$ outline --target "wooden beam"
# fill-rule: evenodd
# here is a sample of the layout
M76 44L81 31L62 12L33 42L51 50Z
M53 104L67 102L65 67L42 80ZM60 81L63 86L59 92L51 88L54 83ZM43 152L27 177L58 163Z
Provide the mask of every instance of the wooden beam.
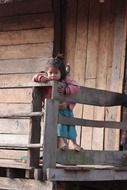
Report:
M32 117L31 119L31 123L29 131L29 144L35 144L33 143L39 144L40 142L41 126L41 117L39 116L35 117ZM42 98L41 89L39 88L33 88L32 98L33 96L32 105L32 111L35 112L41 112L42 108ZM40 149L41 148L35 148L37 149L32 148L28 150L28 164L29 166L38 167L39 165Z
M46 169L49 168L55 168L56 166L56 158L57 140L57 127L58 111L58 107L59 103L57 101L53 100L46 100L45 105L45 109L44 126L44 145L43 162L43 171L45 176Z
M2 85L1 84L0 89L18 89L22 88L20 89L25 88L39 87L50 86L52 86L53 83L52 82L44 83L28 82L30 83L25 83L17 85L18 84L14 85L8 84L5 86L6 85Z
M61 116L59 114L58 121L59 119L59 123L71 125L78 125L84 127L91 127L104 128L108 128L119 129L127 131L127 123L125 122L108 121L90 120L77 118L73 117L75 118L72 118Z
M54 89L52 97L56 100L68 102L73 102L83 104L93 105L98 106L103 106L101 107L108 106L117 106L121 105L123 106L127 106L127 95L110 91L103 90L99 89L85 87L81 86L80 89L79 93L75 94L76 95L64 96L60 95L57 91L57 89L60 84L58 83L54 83Z
M27 145L23 144L10 144L4 143L0 143L0 148L6 149L7 148L12 148L10 149L19 148L28 148L26 149L30 148L28 149L33 148L37 149L35 148L41 148L42 146L43 145L38 143L37 145L37 143L31 144L25 144Z
M57 150L57 157L56 162L60 164L71 165L104 165L121 166L127 166L127 151L103 151L85 150L78 152L77 152L73 150L63 151Z
M76 170L74 169L69 171L69 168L68 170L60 169L48 169L47 172L47 178L52 181L108 181L127 180L127 169L123 171L124 170L118 170L114 168L114 169L109 168L104 168L100 169L98 166L98 168L88 169L89 168L82 170Z
M14 113L10 114L12 113L8 114L0 114L0 118L4 118L2 119L7 118L21 118L32 117L43 116L43 113L41 112L32 112L30 113L22 113L12 114Z
M0 177L0 185L1 189L6 189L10 190L14 189L23 190L29 190L27 189L34 190L43 190L41 189L48 190L52 190L52 182L42 182L37 180L27 179L12 179L8 178Z

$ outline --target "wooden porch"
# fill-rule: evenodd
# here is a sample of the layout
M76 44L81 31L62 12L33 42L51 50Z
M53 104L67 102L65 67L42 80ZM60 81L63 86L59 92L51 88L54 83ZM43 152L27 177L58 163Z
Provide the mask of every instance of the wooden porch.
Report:
M60 181L85 181L123 181L127 180L127 151L112 151L90 150L83 150L79 152L72 150L62 151L57 148L57 139L56 130L57 123L76 124L74 125L85 127L110 128L123 130L127 131L126 122L106 121L92 120L77 118L67 118L58 116L58 109L59 101L71 101L83 104L98 106L102 107L103 106L111 107L118 106L127 106L127 95L108 91L84 87L81 87L79 94L68 97L61 97L57 92L58 83L40 84L32 83L27 85L7 86L1 85L0 89L17 89L32 88L32 95L31 112L22 112L0 113L0 123L1 139L3 139L0 143L0 184L6 187L8 183L8 189L19 185L22 190L23 183L27 185L34 184L32 188L40 189L43 187L51 189L53 188L53 183ZM9 134L8 128L5 124L3 126L3 121L9 122L11 128L11 122L17 120L19 129L24 129L21 127L30 127L26 134L27 140L26 142L22 141L22 133L16 130L15 134L11 131ZM41 101L42 89L46 88L47 85L52 86L52 99L45 102L45 108L43 111L40 105L42 105ZM20 140L16 142L12 141L14 135ZM7 107L5 103L6 109L14 105L9 103ZM43 163L40 163L40 156L43 156ZM30 120L28 125L21 123ZM28 158L24 161L20 158L26 157ZM44 127L44 133L41 131ZM11 137L7 140L8 135ZM44 118L43 122L40 118ZM26 188L24 184L24 189Z

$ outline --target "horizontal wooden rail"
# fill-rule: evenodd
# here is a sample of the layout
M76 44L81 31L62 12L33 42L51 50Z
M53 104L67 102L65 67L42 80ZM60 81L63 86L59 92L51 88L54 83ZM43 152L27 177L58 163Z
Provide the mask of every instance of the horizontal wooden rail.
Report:
M37 145L37 143L33 144L35 143L31 144L25 144L27 145L23 144L10 144L12 145L4 143L0 143L0 149L4 149L9 148L9 149L18 148L42 148L43 145L38 143Z
M78 154L76 151L72 150L65 151L57 150L57 158L56 162L60 164L67 165L104 165L121 166L127 166L127 151L106 151L92 150L88 150L80 151Z
M7 118L13 118L11 119L16 118L25 118L23 117L27 118L25 117L30 117L43 116L44 114L44 112L33 112L29 113L22 113L12 114L14 113L8 114L0 114L0 118L4 119Z
M59 123L64 124L73 125L77 125L87 127L92 127L103 128L107 128L120 129L126 131L127 131L127 123L125 122L109 121L101 121L91 120L76 118L75 117L73 118L61 116L59 114L58 121Z
M53 91L52 98L59 101L73 102L83 104L98 106L102 106L103 107L108 106L106 107L113 106L123 106L127 107L127 95L119 93L103 90L93 88L83 87L81 85L80 90L80 92L74 95L64 96L60 95L57 91L57 89L60 84L55 82L56 83L53 83L54 90Z
M12 84L14 85L8 84L4 85L6 84L0 85L0 89L12 89L25 88L40 87L48 86L52 86L53 84L52 80L51 82L46 83L42 83L30 82L28 84L28 81L25 85L25 83L21 84L23 83L19 83L17 84L16 82L16 85Z

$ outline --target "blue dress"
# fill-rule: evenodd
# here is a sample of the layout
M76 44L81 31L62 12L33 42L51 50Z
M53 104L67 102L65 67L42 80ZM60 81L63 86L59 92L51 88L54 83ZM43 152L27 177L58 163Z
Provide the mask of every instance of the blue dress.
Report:
M77 132L76 131L75 125L58 124L57 127L57 136L59 137L63 137L68 139L75 140L77 136ZM59 115L69 117L73 117L73 112L69 109L67 108L59 111Z

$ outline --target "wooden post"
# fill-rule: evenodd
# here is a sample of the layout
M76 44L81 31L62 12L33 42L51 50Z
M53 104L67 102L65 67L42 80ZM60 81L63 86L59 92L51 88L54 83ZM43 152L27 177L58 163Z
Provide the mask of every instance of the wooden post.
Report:
M29 133L29 141L30 145L32 142L33 144L36 143L40 143L41 124L41 117L39 116L35 117L32 117L31 120L31 127ZM42 99L41 88L38 87L34 87L33 90L33 99L32 103L33 105L32 111L35 112L39 111L39 113L42 109ZM40 148L30 148L28 152L28 166L37 167L38 167L39 163L40 152Z
M58 110L58 105L59 105L58 101L52 100L46 100L45 103L45 109L44 126L45 127L44 134L44 145L43 162L43 173L45 178L46 170L48 168L55 168L56 164L56 158L57 140L57 128Z

